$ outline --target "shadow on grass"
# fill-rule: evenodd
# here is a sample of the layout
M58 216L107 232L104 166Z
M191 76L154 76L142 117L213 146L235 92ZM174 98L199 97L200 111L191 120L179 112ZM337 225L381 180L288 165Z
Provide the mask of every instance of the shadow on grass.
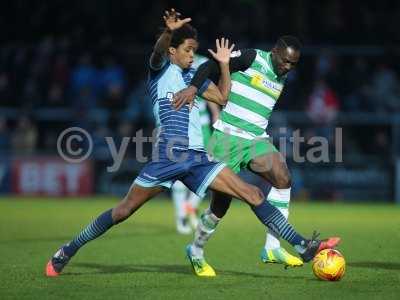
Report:
M101 274L110 274L133 273L138 273L145 272L143 273L154 272L161 272L181 274L191 275L190 269L185 265L131 265L133 264L127 265L108 265L93 263L76 263L75 266L77 266L95 270L94 273ZM82 273L72 272L64 275L82 275L86 273Z
M108 236L107 234L107 239L117 239L130 237L134 238L136 236L144 236L148 235L151 236L164 235L162 236L169 235L176 235L176 233L172 227L170 228L165 226L152 224L146 224L143 226L133 228L131 232L114 232ZM0 244L7 244L17 242L29 243L30 242L34 243L39 242L49 242L58 241L63 242L71 240L74 236L71 235L67 236L56 236L33 238L20 238L4 240L0 240Z
M361 262L350 262L346 264L351 267L363 268L374 269L393 270L400 270L400 263L382 262L365 261Z
M247 276L255 278L268 278L273 279L271 278L278 279L293 280L297 280L301 279L303 280L307 278L308 277L302 276L286 276L272 275L264 274L266 275L261 274L244 272L234 271L222 270L217 273L223 275L240 276Z
M185 275L194 276L190 266L186 265L154 265L148 264L126 265L108 265L93 263L76 263L75 266L87 268L97 270L93 273L98 274L110 274L133 273L170 273L181 274ZM301 279L305 279L308 277L300 276L286 276L266 275L254 273L236 271L224 270L217 270L218 275L231 276L244 276L256 278L270 278L283 279L288 280L293 279L297 280ZM64 275L86 275L89 273L69 272Z

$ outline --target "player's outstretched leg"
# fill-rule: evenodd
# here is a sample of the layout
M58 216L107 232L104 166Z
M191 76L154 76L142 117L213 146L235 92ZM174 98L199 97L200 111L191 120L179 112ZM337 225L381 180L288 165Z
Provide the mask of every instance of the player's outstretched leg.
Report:
M275 263L282 264L286 267L298 267L303 265L302 260L295 256L291 254L283 247L281 245L278 234L270 230L268 230L264 247L261 252L261 260L265 263ZM276 188L273 186L270 191L267 197L267 201L281 212L287 221L288 220L289 212L290 188Z
M272 187L267 197L267 201L281 212L287 221L289 214L289 209L291 186L291 178L290 173L284 158L279 152L273 152L253 158L248 166L250 170L259 175L272 184ZM300 266L304 263L300 259L288 253L280 244L279 235L270 229L267 234L265 246L261 253L261 258L263 262L270 263L281 263L287 266ZM336 238L332 238L322 242L321 247L325 247L328 245L334 247L339 243L340 239Z
M187 255L192 264L193 269L196 275L201 276L215 276L216 273L213 269L207 262L204 257L204 246L213 234L221 218L224 216L230 205L232 197L223 193L213 192L211 206L201 214L195 232L193 243L187 246ZM196 267L193 263L195 261L199 261ZM202 275L211 273L213 275Z
M272 231L289 242L299 254L305 262L310 261L325 243L317 238L315 233L311 239L307 239L297 233L287 221L284 215L275 207L270 204L265 198L260 189L243 181L228 168L224 168L213 181L210 186L211 189L240 199L248 203L260 221ZM188 248L191 250L188 255L196 274L200 275L193 263L193 258L202 258L204 264L205 262L201 246L197 245L199 241L204 244L213 232L219 221L217 216L210 214L205 214L209 219L203 223L211 225L196 232L202 232L206 235L201 237L195 236L195 242ZM220 213L224 214L229 206L229 201L225 208L226 209ZM201 250L197 253L193 250L197 248Z
M203 198L199 196L192 192L189 193L189 194L187 211L191 225L194 228L196 228L198 224L199 219L198 214L199 207L201 202Z
M196 255L193 251L193 249L192 245L187 245L186 250L186 255L190 262L194 272L197 276L204 277L215 277L216 273L214 269L207 263L203 256Z
M326 240L321 240L317 239L319 235L314 232L313 236L308 240L295 231L295 230L287 221L280 211L275 207L271 205L268 201L266 201L256 206L252 206L253 211L261 222L281 237L291 244L298 253L304 262L310 262L318 252L325 248L326 243L333 243L332 246L336 246L340 240L339 238L330 238Z
M187 199L189 191L185 185L180 181L176 181L173 185L171 189L171 194L174 205L175 210L175 214L176 228L178 233L183 234L189 234L193 231L189 224L189 215L187 209Z
M267 196L267 201L281 212L288 221L289 211L291 180L289 171L283 156L278 151L274 152L261 155L253 158L249 164L249 169L263 178L272 185L272 186ZM303 264L302 260L286 251L281 245L278 234L270 230L268 230L264 247L261 252L261 260L265 263L277 263L282 264L287 267L295 267L302 266Z
M317 235L314 234L311 239L306 239L294 230L294 229L288 222L283 214L266 200L260 189L243 181L228 168L224 168L214 180L210 186L214 190L220 191L247 202L251 207L253 211L261 222L271 230L290 243L300 255L304 262L309 262L324 245L323 241L317 239Z
M57 250L57 251L49 261L46 266L45 272L48 277L58 276L70 260L83 245L92 240L97 238L103 234L113 226L125 220L144 204L147 201L163 190L160 187L144 188L134 184L129 191L123 200L115 207L106 211L99 216L87 226L71 241Z

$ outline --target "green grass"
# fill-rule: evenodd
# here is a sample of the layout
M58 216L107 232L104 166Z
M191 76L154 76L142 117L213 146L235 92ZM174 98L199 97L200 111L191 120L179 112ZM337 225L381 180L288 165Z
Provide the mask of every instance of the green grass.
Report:
M339 282L325 282L317 280L313 275L309 264L301 268L285 270L280 265L264 265L259 261L258 254L264 242L264 229L245 205L237 202L233 204L230 211L207 246L208 261L214 266L218 274L216 278L198 278L193 275L184 255L184 246L191 240L191 236L180 236L175 233L172 204L168 201L156 200L145 205L139 212L124 223L115 227L103 237L86 245L74 258L59 278L44 278L44 266L49 258L61 244L67 241L94 217L117 202L112 199L102 199L79 201L71 199L59 200L40 200L36 199L0 198L0 299L204 299L376 299L400 299L400 208L392 205L349 205L332 203L324 204L300 203L291 206L291 221L299 231L309 235L316 228L325 235L338 234L343 240L340 249L347 259L347 275Z

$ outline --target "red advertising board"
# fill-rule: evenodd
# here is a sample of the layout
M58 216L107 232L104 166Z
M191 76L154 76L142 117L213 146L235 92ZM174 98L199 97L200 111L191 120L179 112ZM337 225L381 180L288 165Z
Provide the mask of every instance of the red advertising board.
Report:
M93 190L93 176L92 165L88 160L78 164L68 163L59 158L45 157L32 157L30 158L14 159L12 163L12 192L21 195L35 195L58 196L83 196L92 194Z

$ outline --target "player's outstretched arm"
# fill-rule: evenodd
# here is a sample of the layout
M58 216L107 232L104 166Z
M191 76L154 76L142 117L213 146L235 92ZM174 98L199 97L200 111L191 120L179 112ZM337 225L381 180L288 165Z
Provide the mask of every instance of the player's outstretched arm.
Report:
M225 101L227 101L231 86L230 68L229 65L230 60L232 51L235 46L234 42L230 47L229 44L229 39L222 38L220 42L217 38L216 43L217 53L215 53L210 49L208 50L211 54L219 63L221 75L219 80L218 87Z
M229 48L229 40L224 38L220 39L222 40L216 39L216 53L215 51L208 49L215 60L212 60L213 64L218 68L218 62L219 64L219 69L218 74L220 75L219 88L213 82L209 83L207 89L200 95L204 98L209 101L222 105L226 104L228 95L230 90L230 68L229 66L230 56L234 46L234 44ZM192 105L195 97L198 92L198 88L192 85L187 88L179 92L174 95L173 105L176 110L178 110L186 104Z
M216 52L208 48L208 50L215 60L219 62L220 72L220 77L217 89L215 85L210 84L206 91L202 95L202 97L209 101L214 102L220 105L224 105L226 104L231 85L230 75L229 68L229 64L231 53L235 45L233 44L229 47L229 40L224 38L216 39Z
M174 95L173 106L178 109L187 103L191 103L201 87L202 87L207 78L219 78L221 74L221 69L216 61L211 59L201 65L196 72L192 80L190 86L180 91ZM254 60L256 56L256 49L247 49L242 51L236 51L231 55L233 56L230 60L229 67L230 73L246 70L251 65Z
M208 101L207 100L207 105L209 110L211 114L211 120L212 124L216 122L218 120L221 108L220 106L212 102Z
M165 28L164 30L158 39L153 49L150 59L150 67L156 71L162 67L167 56L167 51L170 44L172 33L175 30L181 27L186 23L190 22L192 18L186 18L182 20L180 18L180 13L176 11L172 8L173 9L165 11L165 15L163 17L165 24Z

